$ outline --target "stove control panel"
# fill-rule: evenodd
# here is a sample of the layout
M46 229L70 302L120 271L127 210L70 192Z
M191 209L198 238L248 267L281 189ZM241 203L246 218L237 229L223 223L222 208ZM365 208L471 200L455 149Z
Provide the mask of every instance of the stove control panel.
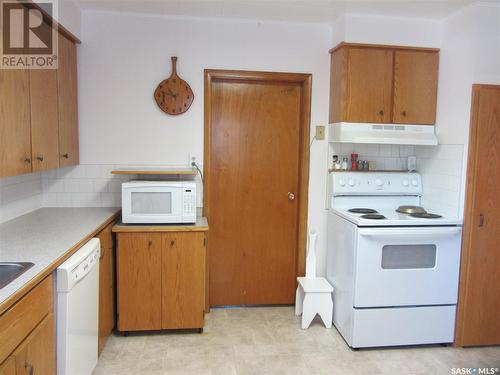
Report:
M418 173L408 172L331 172L329 180L329 196L346 195L422 195L422 186L421 177Z

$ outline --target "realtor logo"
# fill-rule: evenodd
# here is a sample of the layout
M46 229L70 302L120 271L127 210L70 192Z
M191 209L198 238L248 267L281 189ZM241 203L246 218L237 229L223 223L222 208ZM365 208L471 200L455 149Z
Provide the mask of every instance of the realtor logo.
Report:
M0 0L1 40L0 68L5 69L57 69L57 47L58 33L54 23L56 16L56 0L48 0L34 4L32 1Z

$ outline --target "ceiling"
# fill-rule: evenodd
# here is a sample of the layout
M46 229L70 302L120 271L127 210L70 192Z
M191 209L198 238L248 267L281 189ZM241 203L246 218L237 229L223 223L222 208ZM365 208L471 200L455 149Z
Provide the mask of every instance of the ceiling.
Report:
M300 22L329 23L345 13L423 18L440 19L477 0L77 0L83 10L102 10L124 12L200 17L231 18ZM492 0L496 2L500 0Z

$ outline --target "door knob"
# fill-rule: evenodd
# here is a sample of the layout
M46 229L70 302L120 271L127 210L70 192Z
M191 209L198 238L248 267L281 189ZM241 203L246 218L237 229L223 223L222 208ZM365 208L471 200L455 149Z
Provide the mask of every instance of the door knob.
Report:
M292 201L295 199L295 194L291 192L288 192L288 198L291 202Z

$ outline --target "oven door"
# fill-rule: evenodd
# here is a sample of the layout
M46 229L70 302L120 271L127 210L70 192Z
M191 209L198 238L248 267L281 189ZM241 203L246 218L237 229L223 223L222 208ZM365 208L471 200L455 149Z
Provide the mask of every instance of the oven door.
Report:
M181 223L183 218L183 189L179 186L175 186L147 184L139 186L127 187L122 188L122 218L124 223Z
M426 306L431 305L456 304L457 300L460 251L461 227L380 227L376 228L358 228L355 266L354 307Z

